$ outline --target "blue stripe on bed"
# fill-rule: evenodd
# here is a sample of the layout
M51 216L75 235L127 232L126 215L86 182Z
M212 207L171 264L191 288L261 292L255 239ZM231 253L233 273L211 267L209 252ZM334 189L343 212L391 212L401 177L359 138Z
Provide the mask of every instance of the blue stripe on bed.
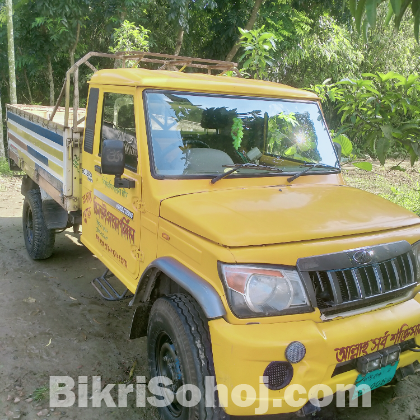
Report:
M59 145L63 146L63 139L62 135L58 134L39 125L17 115L8 111L7 114L7 118L34 132L39 135L46 138Z
M45 165L48 166L48 158L43 155L28 145L27 148L28 153L29 153Z

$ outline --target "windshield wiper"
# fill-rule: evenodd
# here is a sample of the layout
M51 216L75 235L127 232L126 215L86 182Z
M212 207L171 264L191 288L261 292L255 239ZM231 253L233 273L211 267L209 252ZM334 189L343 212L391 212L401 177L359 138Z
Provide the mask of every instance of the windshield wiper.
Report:
M328 165L322 163L318 163L316 164L310 164L310 166L306 169L298 173L291 177L287 178L287 180L289 183L293 181L302 175L317 167L321 167L332 170L339 171L339 168L338 168Z
M213 184L222 179L242 168L250 169L265 170L279 172L283 172L283 170L276 167L267 166L249 163L243 163L245 164L225 165L221 165L224 167L228 167L226 168L232 167L232 169L217 176L211 180L212 185Z

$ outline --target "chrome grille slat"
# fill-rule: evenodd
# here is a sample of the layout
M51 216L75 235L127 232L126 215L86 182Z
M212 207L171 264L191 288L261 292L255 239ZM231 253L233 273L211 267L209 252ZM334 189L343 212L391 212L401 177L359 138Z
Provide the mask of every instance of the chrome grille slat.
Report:
M400 258L396 258L394 261L398 272L399 274L399 278L401 285L401 286L405 285L406 281L404 270L404 268L402 267Z
M336 273L333 271L328 271L327 274L328 278L330 281L330 286L331 284L334 300L337 304L338 304L343 302L342 298L342 294L339 285Z
M382 275L383 280L385 288L385 291L389 291L392 290L392 286L390 277L387 269L386 264L380 264L380 268Z
M401 281L400 283L399 273L395 263L395 260L391 260L391 264L394 271L395 276L398 287L401 287Z
M384 265L388 274L388 276L391 286L392 289L397 288L398 288L398 283L397 283L395 274L394 269L390 261L388 261L384 263Z
M401 291L402 294L406 288L416 284L415 269L410 253L408 252L382 262L378 262L353 268L347 268L340 270L335 269L323 271L310 271L309 274L314 286L319 285L316 290L321 290L331 297L332 301L327 302L317 296L317 301L321 303L320 310L327 310L337 306L337 308L347 303L352 304L359 301L361 305L365 298L376 298L388 293ZM386 296L382 296L382 300L386 299Z
M325 291L324 285L321 277L318 271L317 274L318 281L323 292L324 291Z
M405 256L400 256L402 257L398 257L399 263L400 263L400 267L402 267L404 282L404 284L408 284L406 283L409 282L410 278L410 273L408 269L408 265L406 261Z
M382 276L380 272L380 268L378 264L373 264L372 267L374 271L377 284L378 288L380 294L384 293L384 287L383 280Z
M411 257L410 253L408 256L407 254L407 258L410 268L411 275L411 279L410 283L416 282L415 281L415 271Z
M373 294L371 284L370 285L368 274L366 270L362 267L358 269L362 279L364 286L365 290L365 294L366 296L370 296Z
M365 294L364 288L362 283L361 282L361 278L359 282L359 273L357 269L353 269L351 270L358 292L358 296L360 299L364 298Z

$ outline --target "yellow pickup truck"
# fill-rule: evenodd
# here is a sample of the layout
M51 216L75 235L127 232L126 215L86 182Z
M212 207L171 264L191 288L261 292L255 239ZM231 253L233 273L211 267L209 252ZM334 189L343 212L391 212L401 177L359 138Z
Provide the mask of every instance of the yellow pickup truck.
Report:
M322 394L325 400L338 390L354 388L353 399L368 390L414 373L418 368L420 333L420 217L379 197L345 185L340 168L340 148L332 142L316 94L271 82L233 77L237 72L235 63L132 52L118 55L91 53L70 68L56 107L7 105L9 158L27 174L22 183L24 238L29 255L36 260L52 256L56 231L82 225L81 242L105 264L107 272L91 282L105 300L130 298L134 313L130 338L147 336L150 377L167 377L157 389L161 391L159 410L163 419L221 419L241 415L254 416L293 412L306 415L319 409ZM79 108L78 71L83 63L92 69L86 110ZM117 59L123 68L97 70L88 60L98 56ZM202 398L189 398L186 385ZM125 292L119 292L117 279L125 286ZM73 93L70 88L72 75L75 81ZM65 96L65 108L57 106Z

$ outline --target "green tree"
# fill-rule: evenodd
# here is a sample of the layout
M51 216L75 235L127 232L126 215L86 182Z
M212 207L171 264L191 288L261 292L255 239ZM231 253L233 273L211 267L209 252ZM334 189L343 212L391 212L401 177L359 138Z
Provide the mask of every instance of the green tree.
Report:
M150 31L141 26L137 26L133 23L126 20L122 23L121 28L115 28L114 33L113 40L115 45L110 47L110 51L114 53L121 51L148 51L149 47L148 35Z
M254 77L258 79L262 79L268 75L268 67L273 66L273 60L270 54L271 51L276 49L274 38L274 34L268 32L264 32L264 25L261 28L257 29L246 30L239 28L241 35L239 45L243 48L244 52L239 61L245 60L242 69L243 72L251 71Z
M369 27L375 28L377 20L377 8L381 3L386 2L388 6L388 13L386 18L386 22L389 23L393 18L396 29L399 29L402 20L406 13L411 13L414 18L414 36L419 43L420 16L420 2L417 0L349 0L349 7L351 12L355 19L356 28L360 32L366 32Z
M257 19L258 15L258 13L262 4L263 4L265 0L255 0L249 19L244 29L246 31L250 31L253 27ZM238 50L241 45L240 41L237 41L227 55L225 59L227 61L232 61Z
M317 21L308 23L309 29L298 38L285 50L278 49L282 54L276 57L279 62L278 73L283 81L294 86L304 87L321 82L327 78L332 78L335 82L345 77L354 77L359 76L359 70L364 58L363 52L353 38L351 33L345 26L339 25L335 19L327 14L318 17Z
M5 157L5 151L3 133L4 129L3 124L3 115L2 108L1 93L1 89L0 92L0 160Z
M12 0L6 0L7 18L7 27L8 49L8 54L9 76L9 81L10 101L13 105L17 103L16 85L15 60L14 35L13 26L13 7Z
M341 125L339 133L345 132L354 143L362 150L377 158L384 164L388 153L395 146L401 147L410 157L412 166L420 157L420 108L418 104L418 95L420 91L419 75L415 74L405 77L395 72L379 73L365 73L361 78L353 79L345 79L335 84L326 84L316 86L314 90L325 100L328 97L338 104L338 111L341 117Z
M216 7L216 2L213 0L168 0L169 4L169 8L168 19L176 24L177 28L176 33L176 41L174 55L179 55L183 43L184 33L189 31L190 24L189 22L191 15L191 11L197 8L212 8Z

